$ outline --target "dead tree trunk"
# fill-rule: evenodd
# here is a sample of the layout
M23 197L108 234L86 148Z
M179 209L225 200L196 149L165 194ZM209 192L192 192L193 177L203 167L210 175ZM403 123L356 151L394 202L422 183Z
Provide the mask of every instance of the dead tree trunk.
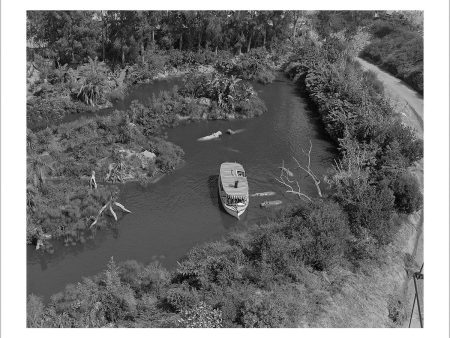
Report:
M288 188L287 192L295 194L301 198L305 198L310 201L312 201L311 197L302 192L300 186L299 182L294 178L294 174L287 168L285 166L283 160L281 168L279 167L281 170L280 177L275 179L280 183ZM302 166L298 160L294 156L293 158L299 168L306 172L312 179L316 187L319 197L323 197L320 185L321 182L311 169L311 159L312 143L310 139L310 147L307 153L302 149L302 151L308 158L308 163L306 167ZM296 189L293 188L296 187Z
M302 148L302 152L308 157L308 164L306 168L305 168L301 165L300 164L295 157L293 157L298 166L298 168L300 168L306 172L312 179L316 187L319 196L323 198L320 186L321 181L320 181L314 173L311 168L311 156L312 144L311 140L309 140L310 144L310 148L307 154Z
M284 162L283 160L281 168L280 177L275 179L280 183L287 187L289 189L285 192L291 193L296 195L300 198L305 198L309 201L311 202L312 200L309 196L302 192L300 186L298 182L298 180L288 178L291 176L292 172L284 166ZM296 185L296 189L295 191L293 185L295 184Z
M110 211L116 222L117 220L117 216L113 209L113 205L115 205L122 209L124 212L131 213L131 211L127 209L121 204L117 202L114 200L113 196L111 196L108 202L100 209L98 214L94 221L90 226L91 229L95 224L97 224L99 218L104 211L104 209L105 211L108 207Z

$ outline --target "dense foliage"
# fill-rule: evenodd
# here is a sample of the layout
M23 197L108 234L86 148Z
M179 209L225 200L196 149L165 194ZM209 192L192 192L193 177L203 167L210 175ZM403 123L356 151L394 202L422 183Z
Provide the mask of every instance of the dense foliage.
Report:
M116 111L110 115L74 121L35 132L28 130L27 137L28 220L27 235L29 243L34 243L48 235L54 238L66 237L66 241L84 241L84 236L79 235L92 224L93 218L109 197L108 189L102 187L97 191L90 191L87 180L94 170L99 183L110 182L111 172L118 167L117 180L122 182L133 180L147 182L156 176L172 171L181 163L183 152L181 148L163 139L161 135L163 128L175 126L182 121L208 119L248 118L262 114L267 108L250 85L234 77L228 77L215 72L206 74L188 76L182 89L175 88L170 92L163 92L153 98L145 105L135 101L127 111ZM63 182L54 184L55 179Z
M249 52L252 48L259 47L269 48L290 36L299 16L298 11L27 11L27 35L33 46L30 51L29 58L37 54L50 58L61 65L87 62L88 57L95 58L112 63L134 64L139 60L143 63L147 62L147 53L156 47L165 50L173 49L195 51L209 51L226 50L234 53ZM193 52L190 57L197 58Z
M67 64L57 68L39 57L35 63L29 63L28 81L27 114L27 124L29 128L35 129L50 125L58 124L65 116L82 113L85 115L98 109L110 106L112 101L118 98L122 98L126 90L125 71L119 71L114 72L104 63L89 58L87 63L82 64L75 68L70 68Z
M375 22L370 29L373 36L371 43L366 46L361 53L362 57L386 70L395 76L403 80L416 90L423 93L423 35L414 28L402 21L390 19Z
M291 33L291 24L295 26L300 16L298 12L283 11L27 11L28 103L28 127L34 129L59 122L66 116L82 112L87 113L103 107L111 106L113 101L123 98L128 87L137 83L150 82L157 77L196 70L200 67L216 67L228 76L232 75L247 80L257 80L263 83L273 82L274 76L273 68L278 60L276 55Z
M341 292L345 279L342 269L357 271L369 262L378 261L383 247L391 242L398 226L393 220L394 212L411 213L420 209L423 202L419 184L407 169L423 157L423 145L412 129L403 125L384 95L382 86L372 73L365 72L350 58L345 40L327 36L349 23L355 28L370 17L352 16L350 12L316 14L314 24L333 19L319 34L327 39L319 41L299 32L296 43L285 56L291 56L284 70L300 87L321 119L326 131L338 146L340 157L325 180L329 187L321 198L308 203L300 203L263 224L249 226L244 232L232 232L225 239L193 248L175 270L170 272L156 263L145 265L132 261L116 264L112 258L105 271L76 284L53 296L46 307L38 296L29 295L27 305L27 327L290 327L307 326L333 304L333 297ZM161 137L161 129L187 120L250 117L261 114L265 109L264 104L244 79L257 79L270 83L273 59L261 49L251 51L252 46L264 46L280 37L286 37L285 29L292 15L296 17L292 34L296 37L297 12L282 17L281 12L112 12L90 13L96 20L89 21L89 15L53 14L32 12L29 17L30 31L39 20L49 20L63 31L66 26L61 20L98 25L104 39L101 44L77 43L78 29L64 41L46 37L49 49L61 59L77 60L77 55L93 56L101 52L115 62L140 64L128 68L129 78L137 82L167 69L214 63L218 71L188 73L183 87L162 93L147 103L134 102L128 110L103 117L81 120L27 134L28 175L27 182L28 241L35 242L48 235L65 236L67 243L84 240L84 231L97 210L117 188L102 186L94 192L79 182L94 169L103 178L112 163L122 163L126 176L143 179L172 170L179 162L183 154L181 149ZM241 51L247 47L247 53L230 62L225 54L205 52L191 53L195 45ZM98 92L89 86L79 92L84 101L95 100ZM47 181L61 176L73 178L72 183L60 182L48 185ZM146 150L155 156L147 162L140 155ZM76 56L68 46L78 47Z
M349 239L348 222L339 206L329 201L313 206L291 210L278 221L259 226L254 226L244 233L232 233L226 240L212 243L193 249L175 271L169 272L155 263L145 266L132 261L117 265L111 260L106 271L92 278L85 278L81 284L67 286L65 291L53 296L49 306L44 309L39 300L31 295L28 302L28 324L34 326L49 327L105 327L109 326L144 327L293 327L323 305L327 296L332 292L333 286L317 285L318 278L308 266L314 266L319 269L332 267L345 259L345 243Z
M286 73L301 85L312 104L320 115L326 130L339 146L341 158L328 178L328 182L333 189L332 196L344 209L348 215L351 232L360 243L372 243L385 244L391 241L397 226L391 221L394 210L402 212L406 209L416 211L421 200L421 194L417 185L409 183L407 188L404 179L400 182L398 176L408 167L423 157L423 143L416 135L413 130L403 125L383 93L382 87L371 73L363 72L357 63L347 56L345 43L334 38L329 38L320 46L311 41L305 40L300 44L297 52L286 67ZM367 245L362 254L370 254L373 248Z
M205 98L211 102L209 110L209 113L212 118L229 118L231 113L231 118L248 117L252 117L260 115L266 110L265 104L250 85L233 75L228 76L215 72L207 74L199 74L201 75L192 74L185 79L185 86L181 90L181 94L200 99Z
M275 76L273 69L274 67L273 62L269 59L269 55L265 49L260 48L249 51L250 52L233 59L227 59L216 64L217 69L227 75L237 76L247 80L256 80L264 84L272 82L274 80Z

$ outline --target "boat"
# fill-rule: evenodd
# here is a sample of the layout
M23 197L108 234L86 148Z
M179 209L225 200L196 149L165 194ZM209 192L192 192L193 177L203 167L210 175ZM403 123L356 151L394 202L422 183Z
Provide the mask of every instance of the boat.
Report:
M234 162L223 162L220 167L220 173L218 181L218 189L221 202L225 210L231 215L239 219L242 214L244 213L248 206L249 202L249 190L248 183L245 171L241 164Z

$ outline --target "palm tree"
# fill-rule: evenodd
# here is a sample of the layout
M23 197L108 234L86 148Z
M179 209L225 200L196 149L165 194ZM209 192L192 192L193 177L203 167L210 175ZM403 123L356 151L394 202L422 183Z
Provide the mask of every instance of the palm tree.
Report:
M31 184L35 187L39 188L45 183L46 179L46 170L54 170L54 168L49 164L42 160L42 157L36 154L27 156L27 183Z
M103 96L103 90L106 85L106 81L107 67L103 62L99 62L97 57L93 60L89 57L89 63L79 67L79 75L81 78L81 84L77 94L77 97L87 104L93 106L95 106Z

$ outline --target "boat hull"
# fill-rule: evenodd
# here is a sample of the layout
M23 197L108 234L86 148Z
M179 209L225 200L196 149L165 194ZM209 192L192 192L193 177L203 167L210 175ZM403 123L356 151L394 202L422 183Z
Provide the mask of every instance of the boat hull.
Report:
M230 206L225 203L224 202L222 198L221 199L222 205L227 213L239 219L246 210L247 209L247 205L235 207L234 206Z
M221 203L225 211L238 219L244 214L248 206L248 202L247 203L240 205L230 205L226 204L226 200L227 196L225 192L221 190L220 183L218 188L219 192L219 195ZM247 201L248 201L248 197L247 196Z

